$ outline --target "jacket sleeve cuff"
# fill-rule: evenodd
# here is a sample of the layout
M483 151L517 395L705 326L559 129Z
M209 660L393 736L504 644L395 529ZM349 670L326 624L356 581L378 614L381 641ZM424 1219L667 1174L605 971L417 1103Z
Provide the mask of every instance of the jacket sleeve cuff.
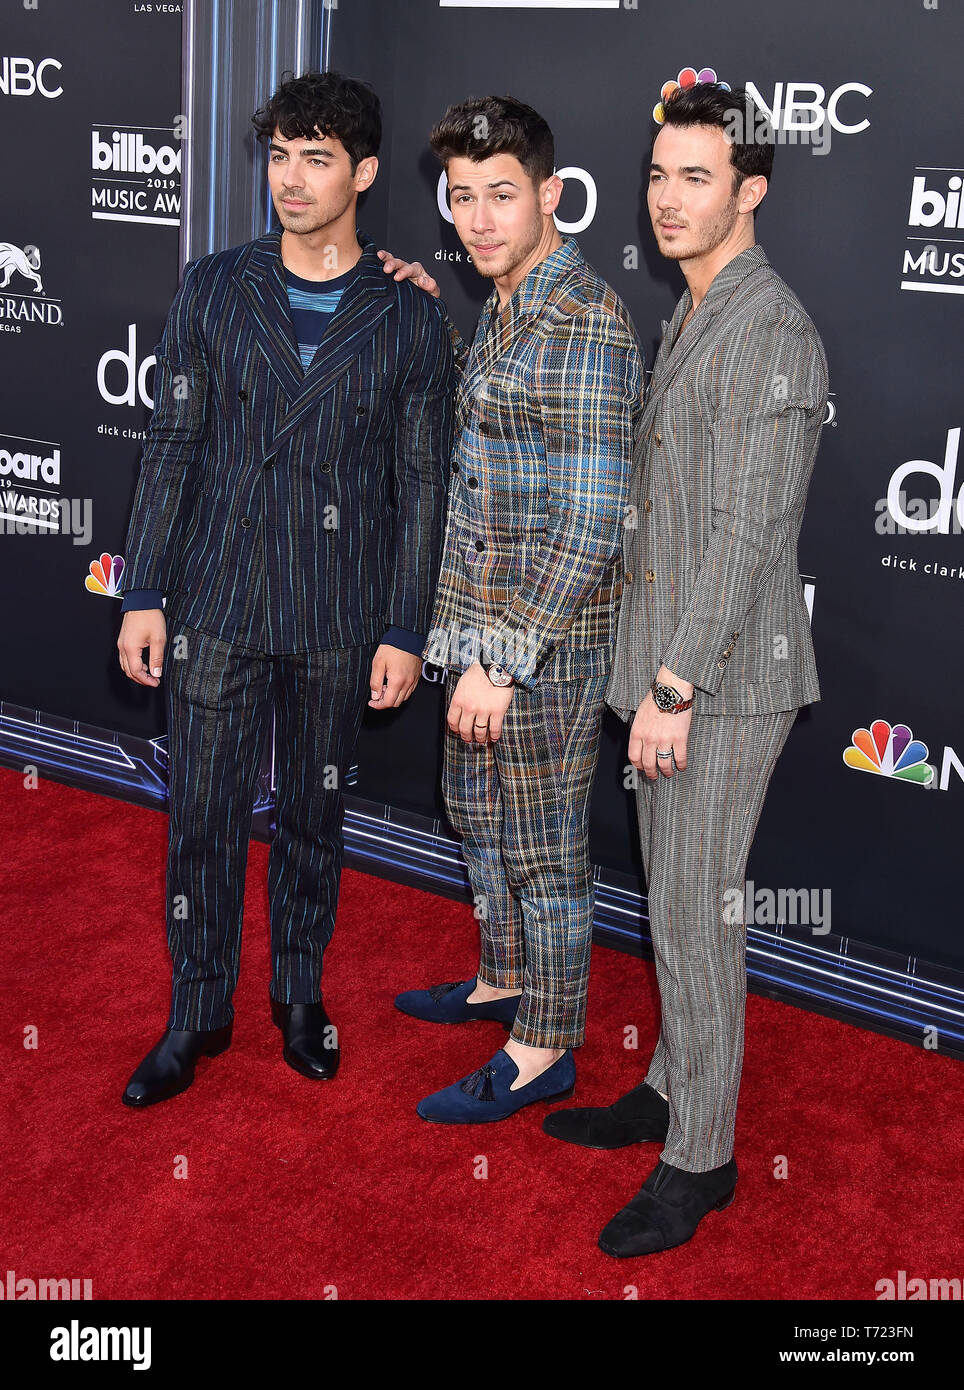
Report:
M714 634L689 630L678 630L662 658L662 663L680 679L690 682L698 689L715 696L720 690L728 664L740 632L726 624Z
M157 608L163 608L164 596L160 590L138 589L132 589L123 594L121 612L136 611Z
M426 639L424 635L415 633L403 628L393 625L388 628L381 639L381 644L391 646L416 656L422 657Z

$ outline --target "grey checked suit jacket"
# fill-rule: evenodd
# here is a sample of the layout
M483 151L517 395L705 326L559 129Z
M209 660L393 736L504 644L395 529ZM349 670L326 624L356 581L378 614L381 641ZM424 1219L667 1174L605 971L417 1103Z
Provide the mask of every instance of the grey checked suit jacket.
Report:
M824 350L813 323L792 291L770 266L762 247L754 246L736 256L718 273L675 348L675 338L693 300L686 290L663 334L637 437L629 502L635 507L623 539L625 578L608 702L626 721L633 716L661 663L696 687L694 714L762 714L794 709L820 698L809 620L798 570L797 545L826 406L828 383Z

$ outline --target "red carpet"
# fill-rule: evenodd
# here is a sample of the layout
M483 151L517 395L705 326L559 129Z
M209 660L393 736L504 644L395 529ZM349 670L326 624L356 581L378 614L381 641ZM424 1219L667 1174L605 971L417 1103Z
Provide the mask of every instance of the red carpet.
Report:
M163 1029L168 1005L168 964L162 919L165 816L48 782L26 791L18 773L0 770L6 840L2 871L5 1182L17 1209L6 1221L0 1278L89 1278L95 1298L320 1299L335 1288L340 1299L616 1299L633 1285L641 1298L873 1299L880 1278L961 1277L964 1270L959 1201L964 1116L960 1062L752 996L737 1136L738 1198L726 1212L709 1216L688 1246L644 1260L614 1261L596 1249L597 1233L655 1165L658 1144L602 1153L566 1147L541 1133L546 1106L534 1105L502 1124L465 1129L426 1125L413 1113L417 1099L487 1060L506 1036L496 1023L442 1029L404 1018L391 1005L398 990L465 976L475 967L476 925L469 907L347 871L326 976L326 1003L341 1032L344 1061L335 1083L310 1083L285 1066L267 1008L266 846L251 844L244 953L233 1045L222 1057L200 1063L194 1087L174 1100L139 1113L119 1103L128 1075ZM640 1079L658 1027L653 966L600 947L594 952L588 1044L577 1053L576 1103L606 1103ZM624 1028L639 1029L639 1051L624 1049ZM40 1030L37 1049L22 1046L29 1024ZM789 1176L772 1176L782 1154Z

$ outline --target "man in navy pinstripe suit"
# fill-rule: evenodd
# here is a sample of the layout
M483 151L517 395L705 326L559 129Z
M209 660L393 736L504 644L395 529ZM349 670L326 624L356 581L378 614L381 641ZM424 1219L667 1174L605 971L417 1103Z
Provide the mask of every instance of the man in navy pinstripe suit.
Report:
M122 1099L136 1108L167 1099L190 1086L198 1057L215 1055L229 1046L239 960L245 865L258 768L273 712L276 726L276 824L268 870L272 951L271 1005L289 1065L311 1079L334 1077L341 1051L321 999L322 958L334 924L343 851L341 788L365 708L399 707L417 686L440 558L452 428L453 355L440 306L411 286L386 280L371 240L355 230L356 201L376 177L381 129L379 100L367 86L330 72L289 79L252 120L269 147L269 185L281 227L246 245L189 263L157 353L154 406L127 538L123 624L118 642L121 668L136 683L155 686L165 672L171 788L166 920L173 965L172 1004L165 1033L133 1074Z

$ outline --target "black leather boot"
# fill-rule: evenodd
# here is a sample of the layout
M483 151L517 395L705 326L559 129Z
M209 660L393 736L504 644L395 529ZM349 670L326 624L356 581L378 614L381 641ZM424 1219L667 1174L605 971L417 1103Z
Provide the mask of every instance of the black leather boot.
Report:
M673 1167L660 1160L636 1196L612 1218L600 1235L598 1245L607 1254L618 1257L638 1256L670 1249L687 1242L694 1234L702 1218L712 1210L723 1210L734 1200L737 1175L736 1161L731 1159L725 1165L703 1172L692 1172Z
M284 1040L283 1056L288 1065L301 1074L311 1079L334 1079L340 1062L338 1031L331 1022L321 1002L304 1004L283 1004L271 997L272 1019L282 1032Z
M229 1023L223 1027L213 1030L167 1030L134 1072L122 1097L123 1103L132 1107L144 1107L170 1098L186 1090L194 1080L196 1060L201 1056L214 1057L230 1047L233 1023Z
M579 1107L553 1111L543 1122L544 1132L567 1142L598 1149L613 1149L641 1142L657 1142L666 1140L669 1120L669 1103L654 1088L644 1082L607 1107Z

